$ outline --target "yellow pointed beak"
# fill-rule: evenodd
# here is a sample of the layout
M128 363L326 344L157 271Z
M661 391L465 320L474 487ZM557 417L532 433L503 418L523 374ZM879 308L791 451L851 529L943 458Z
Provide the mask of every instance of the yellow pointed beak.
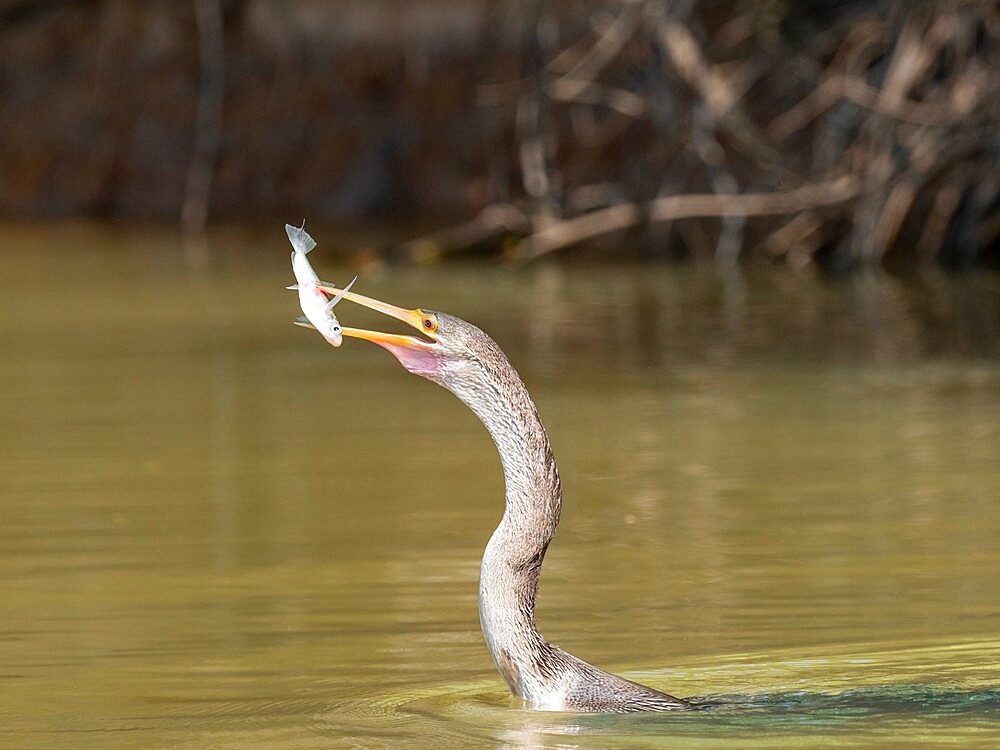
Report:
M413 350L429 350L437 340L434 330L435 325L428 326L427 321L432 319L420 309L407 310L360 294L342 290L333 286L321 284L318 288L330 295L340 295L344 299L393 317L411 326L430 338L430 342L416 337L348 327L341 327L344 336L368 340L387 348L396 355L395 346Z

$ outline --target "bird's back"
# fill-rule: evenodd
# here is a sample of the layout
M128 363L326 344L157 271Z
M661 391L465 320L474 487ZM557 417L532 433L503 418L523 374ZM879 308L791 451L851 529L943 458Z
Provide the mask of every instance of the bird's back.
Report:
M690 704L685 701L645 686L606 672L554 646L550 646L553 661L559 665L551 670L556 674L551 682L559 699L544 701L549 709L586 712L621 713L648 711L668 711L689 708Z

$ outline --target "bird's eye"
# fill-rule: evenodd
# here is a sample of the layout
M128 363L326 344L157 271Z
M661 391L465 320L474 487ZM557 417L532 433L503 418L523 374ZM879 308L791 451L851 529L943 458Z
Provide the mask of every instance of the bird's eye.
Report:
M435 317L431 314L424 313L422 323L425 332L432 333L437 330L437 322Z

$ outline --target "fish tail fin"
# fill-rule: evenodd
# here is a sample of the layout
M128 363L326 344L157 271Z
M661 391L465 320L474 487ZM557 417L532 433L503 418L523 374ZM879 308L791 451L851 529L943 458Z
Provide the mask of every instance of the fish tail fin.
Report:
M301 226L297 228L289 224L285 225L286 233L295 251L306 254L316 247L316 243L313 239L304 229L305 220Z

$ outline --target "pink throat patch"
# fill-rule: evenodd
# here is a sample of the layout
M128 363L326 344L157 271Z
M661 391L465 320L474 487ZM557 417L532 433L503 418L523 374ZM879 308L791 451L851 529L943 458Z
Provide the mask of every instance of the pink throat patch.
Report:
M394 355L409 372L420 375L431 375L438 371L438 360L434 353L424 348L411 348L388 343L375 342Z

